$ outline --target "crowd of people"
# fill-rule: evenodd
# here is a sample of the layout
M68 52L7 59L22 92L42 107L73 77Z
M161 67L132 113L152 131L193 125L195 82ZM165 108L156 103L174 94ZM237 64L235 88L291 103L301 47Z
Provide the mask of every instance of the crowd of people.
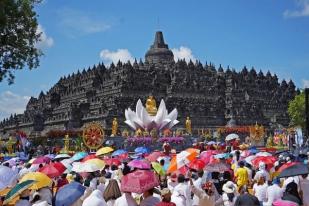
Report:
M93 158L105 161L104 167L92 172L81 172L74 170L74 164L82 162L88 156L83 155L79 160L71 157L54 158L50 157L50 163L48 161L37 164L19 161L6 161L1 163L0 172L9 169L17 175L9 183L0 176L0 194L1 198L0 205L33 206L55 205L90 206L184 206L283 206L287 205L296 206L309 206L309 180L307 172L302 172L298 175L281 177L280 174L291 166L298 164L306 165L302 161L308 163L306 159L299 160L287 151L283 153L269 154L259 151L258 148L241 150L226 151L226 148L220 147L209 147L200 148L199 155L193 157L194 161L203 161L202 167L190 167L190 159L186 159L183 152L174 153L165 147L164 151L142 152L131 155L127 153L111 157L112 153L98 156ZM18 191L15 200L7 201L10 190L23 182L23 177L30 173L38 172L48 164L63 163L66 168L59 176L51 176L51 184L40 187L28 187ZM138 187L142 192L127 191L124 185L124 177L145 170L154 172L157 182L151 188L147 187L154 182L143 182L139 179L132 179L130 187ZM261 156L277 159L272 163L259 161L257 165L247 160L249 156L259 157L260 152ZM77 191L81 188L81 195L70 195L64 200L71 203L60 203L59 197L65 195L71 187ZM131 166L130 162L134 159L149 164L149 168ZM157 159L150 161L147 157L155 152L160 154ZM177 164L176 169L171 170L171 164ZM160 171L154 166L154 162L159 165ZM111 158L118 161L106 161ZM69 163L72 167L67 166L64 162ZM210 169L209 165L215 166Z

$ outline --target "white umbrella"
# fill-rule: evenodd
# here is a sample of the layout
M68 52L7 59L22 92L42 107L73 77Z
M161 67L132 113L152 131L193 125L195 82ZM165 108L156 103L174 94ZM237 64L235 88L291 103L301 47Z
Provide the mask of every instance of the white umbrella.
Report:
M271 156L273 155L267 152L260 152L255 155L257 156Z
M0 166L0 190L1 190L13 184L16 179L17 181L18 175L18 174L17 170L12 170L11 168L4 166Z
M245 158L245 161L251 165L252 165L252 160L256 158L258 156L255 155L251 155L253 156L249 156Z
M74 171L78 173L85 172L93 172L101 170L104 168L104 165L99 165L94 163L89 160L90 161L82 162L74 162L73 165L72 171ZM103 160L102 162L104 163Z
M227 141L234 140L232 139L237 139L240 137L236 134L234 133L230 133L232 134L227 135L225 139Z
M60 159L71 158L71 156L67 154L58 154L57 157L56 155L54 159Z
M71 172L73 167L71 163L74 161L71 159L65 159L60 162L67 168L64 173L68 173Z

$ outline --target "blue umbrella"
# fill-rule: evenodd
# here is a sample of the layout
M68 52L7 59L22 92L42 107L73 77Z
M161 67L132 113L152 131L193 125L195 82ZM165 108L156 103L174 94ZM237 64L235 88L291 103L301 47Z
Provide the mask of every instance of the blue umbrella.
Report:
M144 147L137 147L134 151L135 153L139 153L144 154L145 153L149 153L150 151L148 148Z
M119 149L115 151L112 153L112 156L117 156L127 153L127 151L122 149Z
M75 154L74 154L72 158L71 159L75 161L77 161L82 159L88 155L88 153L84 152L79 152Z
M216 159L223 159L224 158L225 159L229 157L231 155L228 153L221 153L214 156Z
M70 183L60 188L56 195L55 202L55 206L70 206L80 198L84 193L86 188L79 183L75 182Z

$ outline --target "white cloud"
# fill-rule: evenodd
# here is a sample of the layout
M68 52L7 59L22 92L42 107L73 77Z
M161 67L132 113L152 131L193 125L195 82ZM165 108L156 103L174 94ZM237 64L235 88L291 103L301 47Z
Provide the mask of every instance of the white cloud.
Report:
M127 49L119 49L116 51L110 51L107 49L105 49L100 52L100 58L102 58L104 62L104 63L109 64L112 62L114 62L115 65L119 60L122 62L126 62L130 60L132 63L134 60L134 59L131 54Z
M300 17L309 16L309 0L296 0L297 5L298 9L299 10L287 10L283 13L284 17L289 18Z
M193 62L197 59L193 56L191 49L187 47L182 46L179 48L173 48L172 51L174 55L174 60L177 61L179 59L185 59L186 62L189 62L190 60L190 58Z
M303 88L309 88L309 80L307 80L303 79L302 81L303 85Z
M10 91L5 91L0 94L0 121L14 113L19 114L23 113L30 98L29 96L24 96L17 94L14 93Z
M108 30L111 26L100 19L95 19L91 17L87 14L81 11L72 9L65 8L60 10L59 13L60 19L61 17L60 24L64 30L69 36L74 37L80 35L90 34L95 33L102 32Z
M53 46L54 42L53 38L48 36L47 35L43 27L39 24L37 28L36 34L41 33L41 35L39 41L36 45L36 47L41 49L46 48Z

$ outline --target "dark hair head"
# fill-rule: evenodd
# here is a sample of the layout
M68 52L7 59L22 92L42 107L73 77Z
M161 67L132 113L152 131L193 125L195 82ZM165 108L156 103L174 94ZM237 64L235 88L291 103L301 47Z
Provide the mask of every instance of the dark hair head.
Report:
M198 174L198 177L202 178L204 174L204 171L203 170L199 170L197 174Z
M243 161L240 161L239 164L240 167L244 167L244 165L245 165Z
M218 179L220 174L219 172L213 172L211 173L212 179Z
M117 170L118 170L118 167L116 165L112 165L111 168L112 171Z
M165 164L165 160L163 159L160 160L160 165L164 165Z
M178 183L182 183L185 182L185 176L183 174L179 174L177 178Z

